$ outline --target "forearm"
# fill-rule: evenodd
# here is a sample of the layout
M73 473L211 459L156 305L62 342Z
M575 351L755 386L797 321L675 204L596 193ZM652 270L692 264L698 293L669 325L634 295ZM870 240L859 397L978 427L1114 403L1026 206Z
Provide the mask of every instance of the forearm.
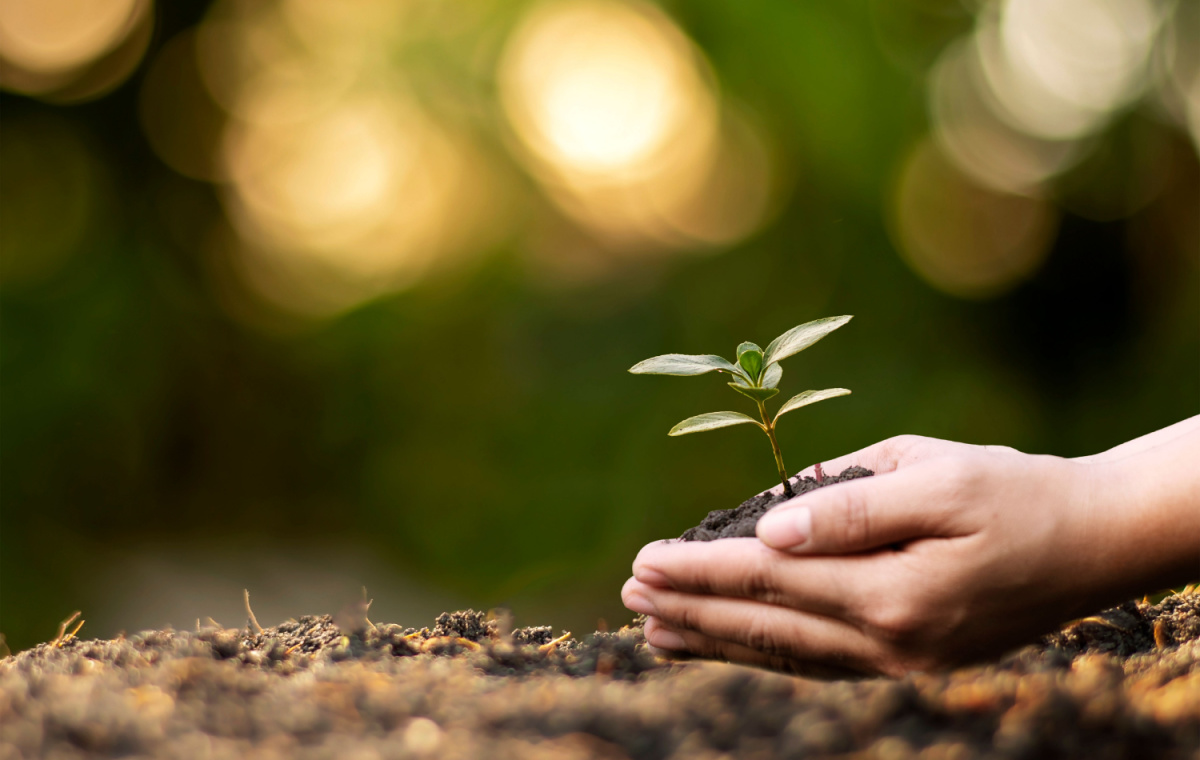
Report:
M1163 433L1184 427L1173 435L1160 436L1137 451L1088 464L1095 472L1096 490L1091 514L1083 519L1095 519L1100 530L1094 558L1099 575L1104 578L1115 596L1129 596L1200 580L1200 427L1198 417L1158 432Z
M1113 461L1148 451L1200 430L1200 415L1196 415L1164 428L1119 445L1103 452L1079 458L1075 461L1100 463Z

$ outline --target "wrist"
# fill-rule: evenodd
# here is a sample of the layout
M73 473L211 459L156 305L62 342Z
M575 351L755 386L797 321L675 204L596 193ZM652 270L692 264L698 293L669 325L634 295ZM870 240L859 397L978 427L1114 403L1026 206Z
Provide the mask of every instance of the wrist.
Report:
M1180 456L1179 447L1162 446L1134 454L1079 463L1085 473L1088 505L1083 518L1093 522L1090 532L1094 537L1088 558L1105 605L1200 579L1200 493L1200 482Z

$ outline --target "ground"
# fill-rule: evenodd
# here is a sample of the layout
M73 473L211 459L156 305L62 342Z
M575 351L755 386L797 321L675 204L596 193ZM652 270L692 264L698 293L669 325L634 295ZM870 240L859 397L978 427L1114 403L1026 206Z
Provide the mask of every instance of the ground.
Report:
M637 622L620 630L559 639L548 627L507 630L504 620L471 611L441 614L432 627L417 629L368 621L365 607L337 616L304 617L267 629L202 627L195 631L150 631L118 640L83 640L67 635L0 661L0 759L145 757L188 758L634 758L940 758L1200 758L1200 592L1190 589L1156 603L1132 602L1077 622L992 664L894 679L824 682L722 663L662 661L647 650Z

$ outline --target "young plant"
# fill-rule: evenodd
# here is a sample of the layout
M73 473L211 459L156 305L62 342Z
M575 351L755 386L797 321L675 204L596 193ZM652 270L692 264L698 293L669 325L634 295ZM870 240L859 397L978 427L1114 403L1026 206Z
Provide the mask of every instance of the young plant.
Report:
M738 346L736 364L716 355L665 354L645 360L630 368L630 373L684 376L703 374L714 371L729 374L734 380L727 385L755 402L761 422L743 413L726 411L703 414L685 419L670 430L668 435L675 436L749 423L756 425L768 436L785 494L793 495L775 431L779 418L791 411L816 402L850 393L848 389L838 388L803 392L794 396L781 406L773 417L768 415L765 402L780 392L778 386L782 373L781 361L809 347L828 334L849 322L851 315L820 319L797 326L772 341L765 350L753 343L745 342Z

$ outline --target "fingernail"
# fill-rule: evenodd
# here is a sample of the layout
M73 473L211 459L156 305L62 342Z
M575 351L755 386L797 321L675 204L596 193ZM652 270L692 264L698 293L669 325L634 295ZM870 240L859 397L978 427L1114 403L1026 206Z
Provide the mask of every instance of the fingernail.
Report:
M628 593L623 601L627 608L637 613L646 615L657 616L658 612L653 603L646 597L641 594L635 593Z
M647 636L647 642L653 646L661 649L678 650L686 649L686 644L683 638L677 633L658 627L650 632Z
M807 542L811 534L812 526L812 511L807 507L783 510L775 513L769 512L761 518L757 525L756 532L762 542L773 548L781 550L790 550L799 548Z
M669 587L669 582L666 576L662 573L652 568L637 565L634 569L634 577L639 581L648 585L663 587Z

